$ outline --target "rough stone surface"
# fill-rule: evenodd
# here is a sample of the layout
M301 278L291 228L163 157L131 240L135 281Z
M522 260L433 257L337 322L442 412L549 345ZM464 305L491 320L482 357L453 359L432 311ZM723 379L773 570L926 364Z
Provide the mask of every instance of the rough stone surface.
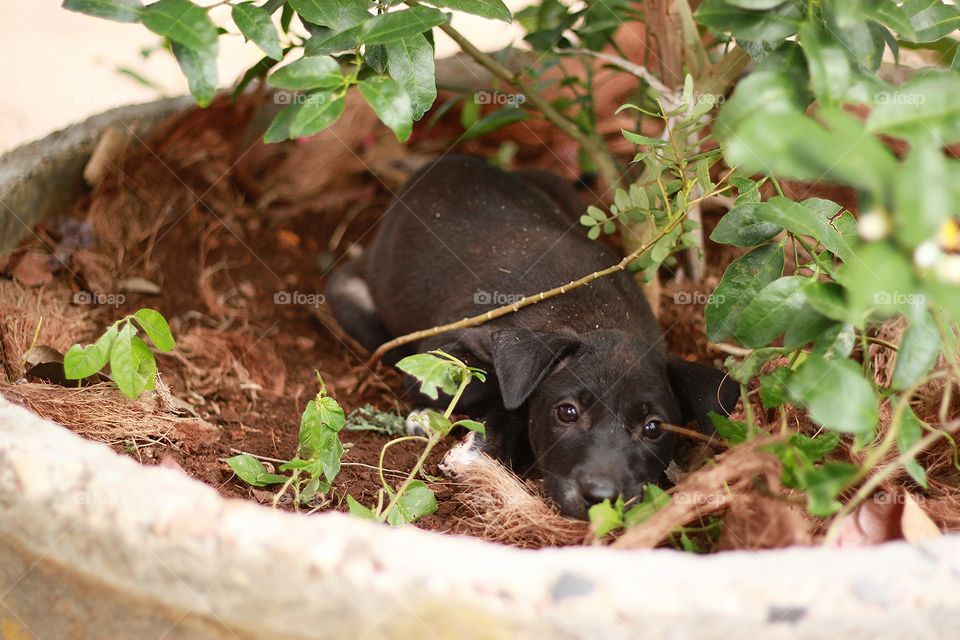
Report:
M62 215L68 211L84 187L82 177L83 169L103 130L112 125L139 135L162 119L193 104L191 98L174 98L162 101L113 109L45 137L41 140L22 146L0 157L0 255L15 247L23 236L30 233L34 226L46 217Z
M953 638L960 615L960 537L949 536L921 546L894 544L859 550L820 548L698 557L671 551L622 552L604 548L524 551L409 528L396 530L334 513L307 517L277 511L251 503L222 499L210 488L170 468L144 467L0 398L0 629L24 632L24 637L131 638L157 637L212 638L686 638Z

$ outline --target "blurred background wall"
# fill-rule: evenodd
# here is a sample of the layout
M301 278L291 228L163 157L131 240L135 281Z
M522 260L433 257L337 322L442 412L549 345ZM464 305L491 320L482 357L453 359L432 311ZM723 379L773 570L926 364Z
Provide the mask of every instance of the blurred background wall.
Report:
M141 25L115 23L64 10L60 0L0 0L0 68L5 72L7 88L0 92L0 153L109 108L188 93L186 84L172 56L167 51L152 51L161 39ZM455 26L489 51L514 42L520 32L516 27L460 14L454 20ZM219 64L221 86L228 86L246 69L263 56L255 47L238 36L221 40ZM439 54L448 55L456 52L456 46L444 35L435 30ZM211 15L221 24L229 23L229 7L217 7ZM505 0L513 11L527 4L529 0ZM201 4L213 4L213 0L201 0Z

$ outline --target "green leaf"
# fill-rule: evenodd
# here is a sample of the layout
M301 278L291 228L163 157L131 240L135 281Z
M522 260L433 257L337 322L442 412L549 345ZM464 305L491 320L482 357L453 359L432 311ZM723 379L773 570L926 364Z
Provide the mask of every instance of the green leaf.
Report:
M850 85L851 70L849 61L842 45L823 28L814 22L808 22L800 29L800 39L808 64L812 86L815 94L824 104L833 104L843 100Z
M627 511L624 515L624 524L627 529L637 526L645 522L658 511L671 503L672 499L670 495L654 484L647 484L644 491L642 500Z
M417 36L447 21L447 14L432 8L420 6L416 6L405 10L386 13L376 16L365 22L361 30L360 39L365 45L376 44L386 44Z
M332 93L311 93L294 117L290 127L290 136L299 138L311 136L332 125L338 120L343 113L346 101L342 95L338 96Z
M737 322L734 337L744 346L754 348L769 344L783 333L806 303L806 298L801 289L809 282L808 278L797 276L786 276L774 281L762 289L748 304L741 314Z
M624 524L623 517L623 502L622 497L617 500L616 505L611 504L610 499L605 499L603 502L592 505L588 511L588 517L596 538L602 538L613 531L622 528Z
M111 326L106 331L96 342L85 347L78 344L71 347L64 356L64 369L65 377L69 379L82 379L95 374L103 369L109 362L110 352L118 332L116 326Z
M527 119L528 116L526 111L512 106L508 106L494 112L471 124L468 130L459 140L463 141L475 139L507 126Z
M705 310L708 337L711 342L721 342L732 336L741 313L763 287L782 275L784 260L783 248L779 245L765 245L754 250L731 263L727 268Z
M827 428L843 432L864 434L874 432L878 418L879 401L874 388L863 376L863 372L857 364L849 360L829 360L811 354L790 377L787 384L791 397L808 408L812 419Z
M715 129L720 138L725 138L739 130L743 123L759 119L761 123L766 121L766 117L775 114L800 114L810 102L811 97L803 84L799 83L788 72L781 70L763 70L755 71L739 82L730 100L725 103L716 120ZM762 164L764 158L758 157L753 160Z
M373 511L360 503L349 494L347 498L348 509L350 514L367 520L376 521L377 517Z
M157 368L154 357L145 343L135 335L136 329L129 321L124 323L118 332L110 352L111 376L121 391L131 399L135 399L144 391L154 388Z
M625 129L621 129L621 133L625 139L634 144L639 145L645 145L657 147L667 145L666 141L662 139L649 137L629 131Z
M329 56L306 56L277 69L269 78L268 82L271 86L289 90L305 90L321 88L331 89L341 84L343 80L341 69L336 60Z
M455 427L459 426L467 429L481 434L481 435L485 434L485 425L480 422L468 419L464 419L456 422L452 425Z
M228 465L240 479L252 486L260 487L286 482L287 476L268 473L265 467L258 459L246 454L240 454L227 459L226 461Z
M427 426L432 430L443 435L448 434L453 427L453 425L450 420L442 414L434 410L428 409L425 411Z
M940 145L960 141L960 75L952 72L929 72L918 76L897 88L892 94L881 94L882 99L874 107L867 121L867 132L907 137L920 135L926 138L934 136Z
M952 209L951 179L947 163L938 143L928 139L924 144L915 144L910 150L896 179L895 192L895 207L896 239L913 249L935 236L949 217Z
M784 348L795 349L817 339L834 326L836 321L823 315L810 305L807 295L807 290L805 286L802 294L805 302L796 313L787 328L783 341Z
M929 372L941 350L942 343L937 327L929 311L925 307L916 312L911 314L911 319L908 329L904 334L898 351L896 355L896 361L891 383L892 389L903 390L910 388Z
M427 4L456 10L491 19L495 19L509 23L511 20L511 13L509 9L501 0L427 0Z
M310 22L325 26L337 31L342 31L371 18L369 11L370 3L365 0L287 0L288 4L301 16Z
M292 138L291 127L302 108L304 104L297 104L287 107L274 118L264 136L264 142L269 143L273 143L283 141Z
M847 323L833 326L822 334L813 346L809 353L827 360L844 359L850 355L856 342L856 331L852 324Z
M119 22L132 23L139 22L143 6L140 0L64 0L62 5L64 9Z
M923 424L908 405L902 414L897 437L897 446L899 451L902 456L921 439L923 428ZM928 486L926 472L922 465L916 460L916 456L912 456L904 461L904 468L917 484L926 489Z
M710 236L711 241L743 247L751 247L768 241L782 231L782 227L762 219L757 215L758 211L769 206L765 203L746 203L736 206L723 216Z
M830 515L841 507L837 499L839 494L858 473L859 467L846 462L828 461L821 468L812 470L803 470L798 474L807 492L808 504L807 508L809 513L814 516L823 517Z
M420 391L432 399L438 399L438 389L451 396L456 392L458 385L454 377L457 371L456 365L432 354L417 354L403 358L396 364L397 368L420 381Z
M873 20L895 31L906 40L910 40L916 36L910 17L905 10L889 0L855 0L850 2L835 2L838 11L852 19L867 20Z
M437 95L435 79L434 52L428 40L421 34L386 44L388 56L388 69L390 74L407 93L410 98L414 120L418 120L433 104Z
M788 392L786 386L786 382L791 372L788 367L780 367L768 374L759 377L760 389L759 395L763 406L768 409L779 407L790 401Z
M400 142L404 142L410 137L412 130L413 114L409 96L396 81L384 76L374 76L358 83L360 92L382 122L392 129Z
M791 435L789 439L790 444L794 446L798 449L812 462L817 462L833 451L838 445L840 441L840 434L836 432L826 431L815 437L810 437L796 433Z
M724 156L729 166L739 166L742 171L775 175L800 180L820 181L829 179L850 184L877 194L887 193L899 166L892 154L875 137L867 135L862 124L853 117L836 110L825 107L816 112L819 119L827 123L829 129L800 112L765 113L746 117L733 134L725 141Z
M387 53L384 45L371 45L365 48L363 55L363 61L378 74L382 74L386 72L387 66Z
M804 295L808 303L818 312L829 318L837 321L846 322L850 316L843 287L833 282L811 281L804 288Z
M909 0L902 5L905 12L909 15L914 34L912 38L904 37L904 39L914 42L923 43L933 42L945 37L960 28L960 8L954 5L946 5L938 1L922 0L911 2Z
M914 276L912 263L903 253L887 243L875 242L863 246L857 253L856 259L848 261L837 272L837 279L845 287L848 308L855 314L864 315L871 311L875 311L882 316L891 316L899 312L907 310L910 306L923 303L925 299L919 291L919 284Z
M187 80L189 89L200 107L209 106L215 95L218 82L217 56L218 46L216 42L201 49L193 49L176 42L171 42L171 48L180 68Z
M724 441L729 445L734 445L743 443L747 441L747 429L746 424L740 421L734 420L726 416L710 411L708 415L717 432Z
M819 241L829 250L845 261L850 260L854 254L854 248L851 243L851 238L840 233L831 217L840 211L841 207L829 201L814 199L800 203L777 195L766 202L767 206L758 209L756 215L761 219L784 228L797 235L809 236ZM844 213L844 216L853 214Z
M426 484L419 480L414 480L408 486L397 502L393 510L388 514L387 519L391 525L396 526L413 522L423 516L434 513L437 508L436 498L432 490L428 488Z
M148 336L154 344L157 349L163 352L168 352L174 349L176 345L168 324L163 315L152 309L144 308L137 311L133 317Z
M235 24L246 39L253 42L269 57L276 60L283 59L283 50L279 36L269 14L261 8L249 3L234 5L232 12L232 17Z
M217 28L208 16L206 10L187 0L161 0L146 7L142 13L142 22L150 30L191 50L209 52L211 47L215 45L218 35Z
M313 458L325 450L338 447L333 441L338 440L337 435L345 423L345 416L343 410L336 401L328 396L309 401L302 415L299 433L299 442L302 455L308 458Z
M764 11L755 11L742 8L727 0L706 0L699 5L695 15L696 21L719 32L729 32L738 39L757 41L774 41L781 40L797 32L802 19L800 4L793 2L784 2Z

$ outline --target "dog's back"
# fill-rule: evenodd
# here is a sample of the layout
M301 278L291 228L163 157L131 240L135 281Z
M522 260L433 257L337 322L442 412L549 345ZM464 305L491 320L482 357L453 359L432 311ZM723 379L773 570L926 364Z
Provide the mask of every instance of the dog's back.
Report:
M619 258L602 243L589 240L576 218L584 208L573 189L545 172L509 174L473 157L453 156L436 161L414 175L391 207L365 259L364 276L388 334L394 336L475 315L521 298L571 281L614 264ZM659 334L654 319L637 285L623 272L566 294L562 305L549 300L498 320L499 325L534 325L544 329L578 332L602 328L619 328L655 342Z

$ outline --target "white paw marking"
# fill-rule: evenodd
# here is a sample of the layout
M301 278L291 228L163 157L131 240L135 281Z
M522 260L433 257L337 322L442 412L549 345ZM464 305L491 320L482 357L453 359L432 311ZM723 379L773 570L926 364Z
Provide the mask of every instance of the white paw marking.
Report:
M482 462L484 455L480 452L476 442L476 432L470 432L463 442L453 447L448 451L439 467L442 472L449 477L458 477L463 475L470 467Z
M407 435L425 436L429 431L428 414L428 409L415 409L408 414L405 423L405 428Z
M356 305L365 311L371 312L375 312L376 308L367 283L361 278L357 276L351 276L341 284L340 292Z

